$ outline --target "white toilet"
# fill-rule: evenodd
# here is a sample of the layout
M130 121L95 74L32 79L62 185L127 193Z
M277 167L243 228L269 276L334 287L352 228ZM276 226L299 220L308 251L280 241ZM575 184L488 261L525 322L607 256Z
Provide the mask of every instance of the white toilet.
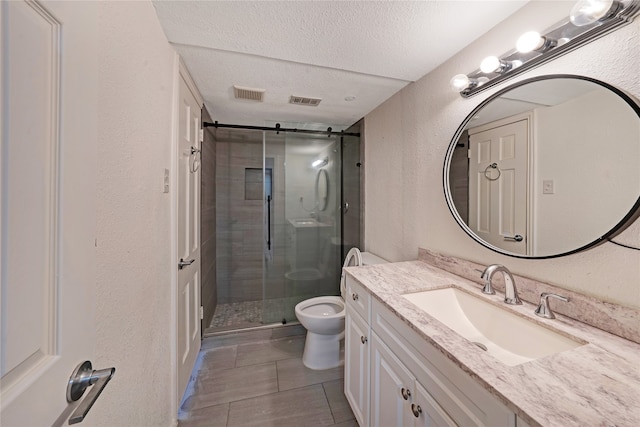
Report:
M320 370L336 367L342 364L340 356L340 341L344 338L345 318L345 305L343 297L345 292L345 276L342 272L340 286L341 296L322 296L308 299L299 303L295 307L295 313L298 320L307 330L305 345L302 359L305 366L311 369ZM345 258L343 267L357 266L387 262L374 255L360 252L358 248L352 248Z

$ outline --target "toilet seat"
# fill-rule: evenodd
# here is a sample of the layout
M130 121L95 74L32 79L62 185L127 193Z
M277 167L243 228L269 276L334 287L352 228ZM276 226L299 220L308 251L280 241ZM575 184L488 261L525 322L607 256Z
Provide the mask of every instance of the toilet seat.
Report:
M346 256L343 264L343 268L353 266L363 266L361 251L356 247L352 247L348 252ZM346 277L343 269L341 272L340 287L340 294L343 299L346 291Z
M343 299L341 297L333 296L322 296L308 299L299 303L296 307L296 311L304 312L306 316L313 318L343 317L345 314L345 307Z

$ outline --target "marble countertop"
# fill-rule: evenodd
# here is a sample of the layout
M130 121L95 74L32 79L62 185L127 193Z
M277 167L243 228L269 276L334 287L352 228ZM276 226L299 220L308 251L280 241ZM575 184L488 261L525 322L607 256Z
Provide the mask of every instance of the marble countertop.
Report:
M520 306L509 306L503 303L503 294L483 295L478 284L420 261L404 262L345 268L346 272L371 292L373 296L484 387L531 426L640 426L640 345L559 314L555 319L544 319L534 315L535 305L525 302ZM400 295L405 293L447 287L452 285L467 290L482 298L493 301L518 314L544 326L586 341L585 345L515 366L507 366L431 317Z

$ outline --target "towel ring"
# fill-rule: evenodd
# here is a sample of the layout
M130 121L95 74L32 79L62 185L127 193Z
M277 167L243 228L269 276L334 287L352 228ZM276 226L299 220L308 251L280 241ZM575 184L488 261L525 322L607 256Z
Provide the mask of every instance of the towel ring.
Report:
M501 175L501 171L498 166L497 163L492 163L485 168L484 174L485 178L491 181L495 181L499 179ZM498 171L498 175L494 178L490 177L488 174L490 168L495 169Z
M193 173L197 172L200 166L201 162L201 149L192 146L191 148L190 146L190 154L189 158L190 162L190 172Z

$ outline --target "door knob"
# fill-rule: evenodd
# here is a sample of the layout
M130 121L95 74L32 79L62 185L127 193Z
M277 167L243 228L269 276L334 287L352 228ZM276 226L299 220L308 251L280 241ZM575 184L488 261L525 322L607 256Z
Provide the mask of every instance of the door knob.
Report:
M503 238L504 240L520 242L524 239L522 235L516 234L516 235L512 237L510 236L504 236Z
M178 264L178 268L181 269L182 269L190 265L195 262L195 259L192 259L188 261L184 261L184 260L185 259L181 258Z
M87 396L77 407L69 419L69 424L73 424L82 422L106 385L114 375L115 371L115 367L99 370L93 370L92 365L90 361L86 361L79 364L74 370L68 381L66 397L69 403L74 402L80 399L88 387L92 386L92 388Z

